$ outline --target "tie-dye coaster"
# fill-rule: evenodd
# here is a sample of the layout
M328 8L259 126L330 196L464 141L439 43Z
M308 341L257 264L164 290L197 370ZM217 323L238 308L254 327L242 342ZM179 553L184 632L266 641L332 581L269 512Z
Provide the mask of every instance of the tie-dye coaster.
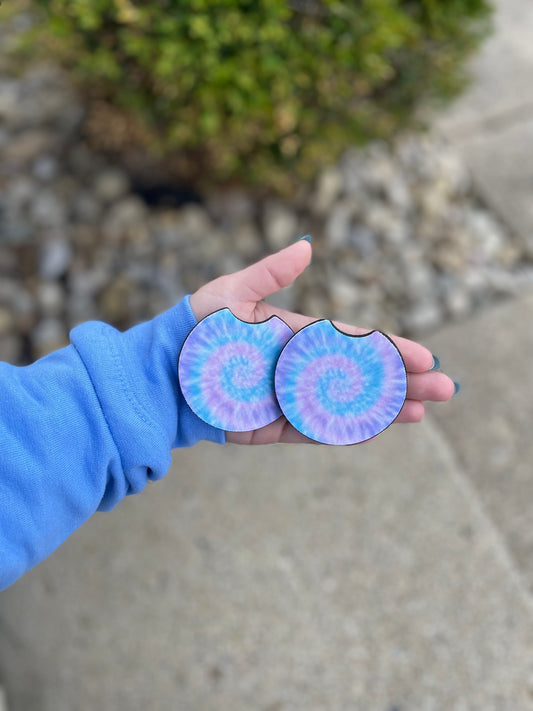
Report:
M189 406L203 420L213 426L224 430L237 432L254 430L272 422L282 415L274 393L274 372L277 359L283 347L293 335L293 331L276 315L261 323L247 323L235 317L226 307L211 314L198 323L185 340L179 357L178 374L181 390Z
M279 357L275 373L275 391L281 410L294 427L308 437L322 443L338 445L355 444L370 439L388 427L397 417L406 399L407 379L403 358L389 337L377 330L363 336L352 336L339 331L330 321L322 320L313 323L299 331L287 344Z

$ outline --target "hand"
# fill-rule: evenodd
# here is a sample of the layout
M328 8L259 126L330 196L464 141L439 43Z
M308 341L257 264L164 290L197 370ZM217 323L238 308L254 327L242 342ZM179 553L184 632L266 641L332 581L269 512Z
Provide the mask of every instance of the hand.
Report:
M273 315L280 317L296 332L316 319L274 307L264 302L264 298L291 284L307 267L311 258L311 244L305 240L299 240L292 245L238 272L218 278L206 284L191 296L190 304L197 321L221 308L228 307L236 317L248 322L261 322ZM455 388L453 381L443 373L428 372L433 364L433 355L424 346L401 337L390 336L402 354L407 370L407 399L395 422L407 423L418 422L424 417L424 400L445 401L453 396ZM284 416L274 422L258 430L247 432L227 432L227 442L245 444L265 444L279 442L313 442L292 427ZM359 328L335 322L340 331L356 335L368 333L370 329Z

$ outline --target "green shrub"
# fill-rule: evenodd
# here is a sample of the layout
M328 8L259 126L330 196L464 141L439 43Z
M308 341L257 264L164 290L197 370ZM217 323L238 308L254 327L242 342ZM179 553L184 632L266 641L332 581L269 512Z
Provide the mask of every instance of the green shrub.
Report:
M452 97L463 84L462 61L487 32L488 0L150 0L40 0L45 13L40 42L57 51L107 112L133 129L130 136L161 155L187 157L191 177L212 183L237 180L285 191L298 180L312 177L319 165L336 158L342 148L374 138L387 138L412 121L422 100ZM105 138L107 117L101 126Z

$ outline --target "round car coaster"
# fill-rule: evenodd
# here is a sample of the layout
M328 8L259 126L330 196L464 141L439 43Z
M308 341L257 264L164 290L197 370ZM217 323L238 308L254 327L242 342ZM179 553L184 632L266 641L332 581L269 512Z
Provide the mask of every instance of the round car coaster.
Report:
M321 320L308 325L296 333L284 348L277 362L275 373L275 391L282 412L295 428L311 439L325 444L344 445L355 444L370 439L388 427L397 417L406 399L407 379L405 366L399 351L389 337L377 330L358 337L339 331L329 320Z
M227 307L209 315L197 324L187 336L179 355L178 372L180 387L189 406L201 419L213 426L224 430L237 432L254 430L266 425L280 417L281 413L274 392L274 374L276 361L283 347L293 335L292 329L275 315L260 323L248 323L236 318Z

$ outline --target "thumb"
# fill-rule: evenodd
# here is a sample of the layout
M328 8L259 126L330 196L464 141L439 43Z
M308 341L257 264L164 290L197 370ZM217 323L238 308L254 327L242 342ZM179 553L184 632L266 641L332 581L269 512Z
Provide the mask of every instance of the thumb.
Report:
M290 246L279 251L230 276L232 281L231 288L232 296L235 300L243 302L257 302L268 296L289 285L303 272L310 262L312 250L309 236L301 238Z

